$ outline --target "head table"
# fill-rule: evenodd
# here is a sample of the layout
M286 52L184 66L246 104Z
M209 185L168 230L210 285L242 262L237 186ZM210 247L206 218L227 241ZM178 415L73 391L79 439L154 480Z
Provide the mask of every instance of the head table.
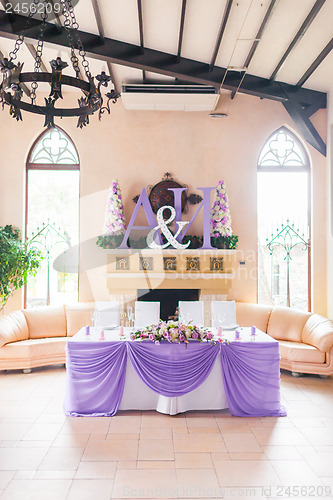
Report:
M187 344L164 341L158 344L150 341L135 341L129 340L130 329L124 328L124 337L120 337L119 330L104 331L104 340L101 340L101 332L97 329L91 329L91 334L87 337L84 328L66 342L66 361L67 375L64 411L67 416L114 416L118 410L154 410L171 415L190 410L214 410L228 408L233 416L286 416L286 411L280 402L280 359L278 342L266 334L257 330L255 337L250 335L250 328L240 328L240 340L235 340L235 332L224 332L223 342L216 337L213 342L190 340Z

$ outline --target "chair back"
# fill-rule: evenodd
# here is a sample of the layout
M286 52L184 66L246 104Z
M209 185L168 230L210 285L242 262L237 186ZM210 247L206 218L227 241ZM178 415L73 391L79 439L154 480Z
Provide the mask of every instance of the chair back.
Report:
M116 301L96 301L95 304L94 319L94 323L96 327L101 327L120 326L120 302Z
M191 324L199 326L204 326L204 312L203 301L179 301L178 306L179 316L179 320L185 323L191 322Z
M235 301L212 301L211 304L212 326L215 327L236 325L236 312Z
M135 311L134 328L142 328L152 324L157 324L160 320L160 302L140 301L135 301Z

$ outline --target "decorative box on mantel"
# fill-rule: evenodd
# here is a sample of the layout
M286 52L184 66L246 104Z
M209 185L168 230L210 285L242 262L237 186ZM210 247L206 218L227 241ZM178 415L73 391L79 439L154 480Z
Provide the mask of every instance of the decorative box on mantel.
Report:
M138 289L199 289L203 292L213 291L227 294L235 275L236 261L236 250L223 250L219 249L207 250L153 250L149 249L141 250L130 249L126 250L107 250L107 284L110 294L119 293L132 293Z

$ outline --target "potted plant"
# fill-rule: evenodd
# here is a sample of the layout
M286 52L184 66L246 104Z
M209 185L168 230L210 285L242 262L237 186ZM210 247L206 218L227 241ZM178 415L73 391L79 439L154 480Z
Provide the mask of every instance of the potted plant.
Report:
M14 291L26 284L28 276L35 274L40 265L41 255L39 251L34 248L30 247L28 243L20 241L20 231L9 224L0 228L0 311L3 310L9 298Z

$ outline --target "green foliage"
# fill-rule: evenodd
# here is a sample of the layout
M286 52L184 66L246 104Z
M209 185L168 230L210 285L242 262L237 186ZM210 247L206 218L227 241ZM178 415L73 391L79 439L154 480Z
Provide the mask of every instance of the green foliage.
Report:
M221 236L211 238L211 242L212 246L218 249L236 249L238 244L238 236L233 235L229 236L223 236L219 235ZM97 245L105 249L115 249L121 244L123 237L122 233L115 235L107 235L99 236L97 241ZM195 235L185 235L182 241L183 245L190 241L189 249L197 249L202 247L203 241L203 237ZM128 239L128 247L135 249L142 249L147 248L146 237L142 237L136 240ZM162 242L166 243L165 235L162 235Z
M25 243L20 240L20 231L9 224L4 227L0 227L0 310L2 310L11 295L16 290L26 284L29 275L34 275L39 267L41 258L40 252L33 248L31 248Z

